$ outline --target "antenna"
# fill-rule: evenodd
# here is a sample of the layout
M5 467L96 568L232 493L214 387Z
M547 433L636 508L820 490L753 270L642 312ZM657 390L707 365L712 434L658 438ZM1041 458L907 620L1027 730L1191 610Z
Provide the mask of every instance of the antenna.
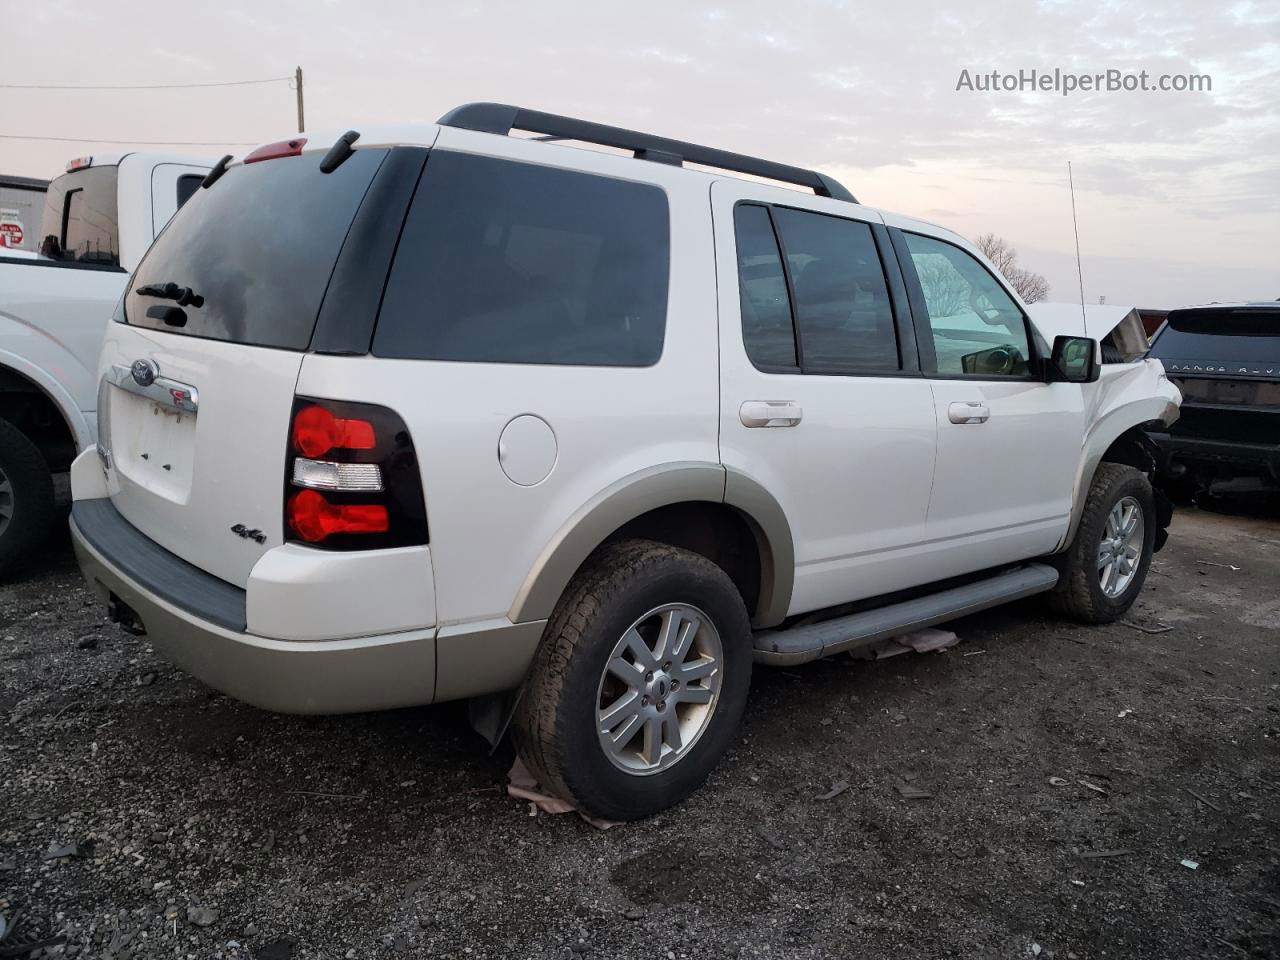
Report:
M1073 221L1073 228L1075 239L1076 256L1082 318L1082 333L1086 333L1088 328L1085 306L1078 229L1071 162L1068 160L1068 175Z

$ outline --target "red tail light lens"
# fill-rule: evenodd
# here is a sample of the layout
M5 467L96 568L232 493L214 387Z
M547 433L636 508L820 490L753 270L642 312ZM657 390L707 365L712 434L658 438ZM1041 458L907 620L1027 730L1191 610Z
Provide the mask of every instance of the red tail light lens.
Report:
M357 550L418 545L429 542L421 476L412 439L402 418L389 408L372 404L295 397L285 460L283 512L287 540L326 550Z
M389 516L386 506L371 504L332 504L321 494L312 490L303 490L294 495L288 505L288 516L290 527L305 541L316 544L334 534L345 533L386 533L389 529Z
M318 457L334 449L371 450L376 446L376 436L373 424L366 420L352 419L340 419L324 407L314 404L303 408L295 414L292 426L292 439L295 450L308 458Z
M292 139L264 145L257 148L248 154L243 160L245 164L283 157L300 155L307 140L304 136Z

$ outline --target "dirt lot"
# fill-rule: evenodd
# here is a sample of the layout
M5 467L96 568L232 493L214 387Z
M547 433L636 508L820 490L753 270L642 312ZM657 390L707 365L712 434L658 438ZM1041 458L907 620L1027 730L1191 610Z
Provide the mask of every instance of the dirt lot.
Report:
M272 716L220 696L160 661L143 640L116 631L81 582L65 542L54 545L28 578L0 589L0 915L23 914L14 937L65 937L49 955L108 957L644 957L1089 958L1280 956L1280 523L1275 518L1181 511L1132 621L1141 625L1087 629L1052 620L1031 602L958 622L962 644L946 653L905 656L870 664L837 659L793 671L757 670L744 738L701 792L682 807L646 822L598 832L575 816L537 816L501 791L510 754L489 755L458 705L325 719ZM929 799L904 800L900 785L930 792Z

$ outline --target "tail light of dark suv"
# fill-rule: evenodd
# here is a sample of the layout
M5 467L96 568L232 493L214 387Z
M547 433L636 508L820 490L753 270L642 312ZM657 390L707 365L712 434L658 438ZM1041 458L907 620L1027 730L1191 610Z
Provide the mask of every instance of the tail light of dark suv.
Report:
M412 438L401 417L389 408L370 404L296 397L291 415L285 478L284 513L286 540L324 549L357 550L425 544L429 540L421 478Z

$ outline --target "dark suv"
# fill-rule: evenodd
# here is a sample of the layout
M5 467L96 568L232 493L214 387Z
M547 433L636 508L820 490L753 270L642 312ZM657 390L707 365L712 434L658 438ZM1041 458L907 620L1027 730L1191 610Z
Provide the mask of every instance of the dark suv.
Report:
M1180 418L1164 433L1150 434L1164 453L1164 475L1187 489L1214 493L1280 490L1280 305L1279 301L1211 305L1171 311L1165 324L1153 339L1149 356L1162 360L1169 377L1183 393Z

